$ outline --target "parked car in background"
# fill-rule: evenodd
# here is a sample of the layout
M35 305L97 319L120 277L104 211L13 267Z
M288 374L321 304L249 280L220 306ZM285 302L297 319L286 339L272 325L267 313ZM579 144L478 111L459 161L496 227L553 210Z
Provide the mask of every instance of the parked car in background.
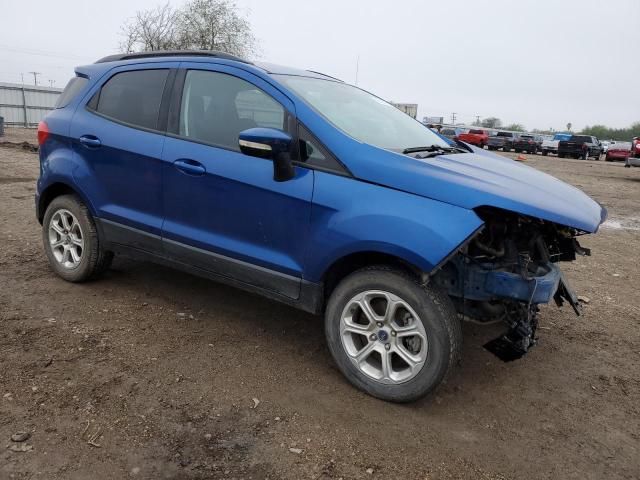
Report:
M632 144L628 142L618 142L609 145L608 149L605 154L605 161L626 161L629 157L631 153Z
M471 129L465 133L461 133L458 137L459 140L473 145L479 148L484 148L487 144L489 136L488 132L486 130L478 129Z
M501 149L506 152L512 150L514 142L518 139L518 135L512 132L497 132L496 134L489 137L487 142L487 146L489 150L494 150Z
M513 143L513 147L516 153L525 152L532 154L537 153L538 147L536 140L534 135L528 134L521 134Z
M378 398L399 402L413 401L434 390L457 364L462 353L462 316L489 324L502 323L505 332L484 347L506 362L520 358L535 345L541 303L569 304L579 313L580 306L558 264L590 253L579 245L578 236L596 232L606 217L606 210L580 190L538 170L459 142L457 147L380 98L351 85L319 73L247 61L228 54L212 52L153 52L113 55L79 68L57 104L38 125L40 170L34 205L42 230L43 247L51 269L65 281L88 282L105 271L118 253L159 263L254 292L324 317L326 343L338 368L353 385ZM79 303L87 289L76 288Z
M567 140L560 141L558 145L558 156L561 158L569 157L579 159L577 158L587 159L590 157L599 158L602 152L602 148L600 143L596 137L585 135L573 135Z
M459 136L465 132L465 129L459 128L444 127L440 130L439 134L443 136L448 138L452 140L458 140Z
M546 156L551 153L556 154L558 153L558 145L560 141L568 140L573 134L567 133L557 133L550 139L544 139L541 145L541 149L542 155Z
M633 166L636 167L640 167L640 137L634 137L632 141L632 147L628 158L625 164L625 167L629 167Z

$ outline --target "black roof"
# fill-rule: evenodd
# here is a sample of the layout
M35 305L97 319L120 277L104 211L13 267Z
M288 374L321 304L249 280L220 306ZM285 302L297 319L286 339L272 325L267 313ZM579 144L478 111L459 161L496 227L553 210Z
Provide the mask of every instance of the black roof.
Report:
M127 53L115 54L104 57L96 61L95 63L101 63L126 60L161 57L182 56L192 56L213 57L236 61L250 64L251 62L231 54L212 50L157 50L159 51L154 51Z

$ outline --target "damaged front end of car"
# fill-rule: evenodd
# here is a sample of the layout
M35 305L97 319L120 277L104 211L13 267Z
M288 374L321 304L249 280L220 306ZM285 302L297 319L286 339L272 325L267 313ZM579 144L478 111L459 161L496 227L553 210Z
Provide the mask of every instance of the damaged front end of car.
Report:
M503 335L485 344L485 348L504 361L511 361L522 357L536 342L539 306L554 300L560 307L566 300L579 316L581 312L581 306L558 266L558 262L575 260L577 256L590 255L590 251L580 246L576 238L585 232L551 222L491 207L480 207L476 212L485 225L457 251L432 277L432 281L441 286L453 300L459 313L464 319L485 324L503 322L508 327Z

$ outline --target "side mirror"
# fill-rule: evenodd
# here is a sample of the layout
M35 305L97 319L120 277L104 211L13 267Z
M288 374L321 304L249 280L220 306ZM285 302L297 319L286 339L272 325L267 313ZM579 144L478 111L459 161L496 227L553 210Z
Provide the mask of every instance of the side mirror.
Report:
M280 130L271 128L250 128L239 133L239 147L242 153L255 157L272 159L274 166L274 180L280 182L289 180L295 176L295 171L291 159L290 153L292 142L292 138L286 133Z

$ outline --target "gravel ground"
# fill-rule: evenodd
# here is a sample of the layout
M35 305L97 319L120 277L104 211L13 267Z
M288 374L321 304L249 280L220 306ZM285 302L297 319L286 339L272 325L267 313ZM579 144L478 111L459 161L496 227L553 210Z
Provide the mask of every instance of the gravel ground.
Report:
M625 169L619 164L527 156L527 163L582 188L609 209L610 219L599 233L581 241L594 255L564 267L577 293L589 298L584 317L577 318L569 308L543 307L539 344L526 358L506 365L481 348L498 331L465 323L463 361L453 377L432 396L410 405L393 405L370 398L348 385L333 364L325 344L321 319L243 292L157 266L119 258L102 280L80 285L66 283L50 272L41 247L40 227L34 217L33 198L38 166L36 154L5 146L0 148L0 441L0 479L111 479L115 478L182 479L347 479L370 478L436 479L637 479L640 475L640 313L638 253L640 249L640 169ZM11 436L23 430L31 435L25 442L11 442Z

